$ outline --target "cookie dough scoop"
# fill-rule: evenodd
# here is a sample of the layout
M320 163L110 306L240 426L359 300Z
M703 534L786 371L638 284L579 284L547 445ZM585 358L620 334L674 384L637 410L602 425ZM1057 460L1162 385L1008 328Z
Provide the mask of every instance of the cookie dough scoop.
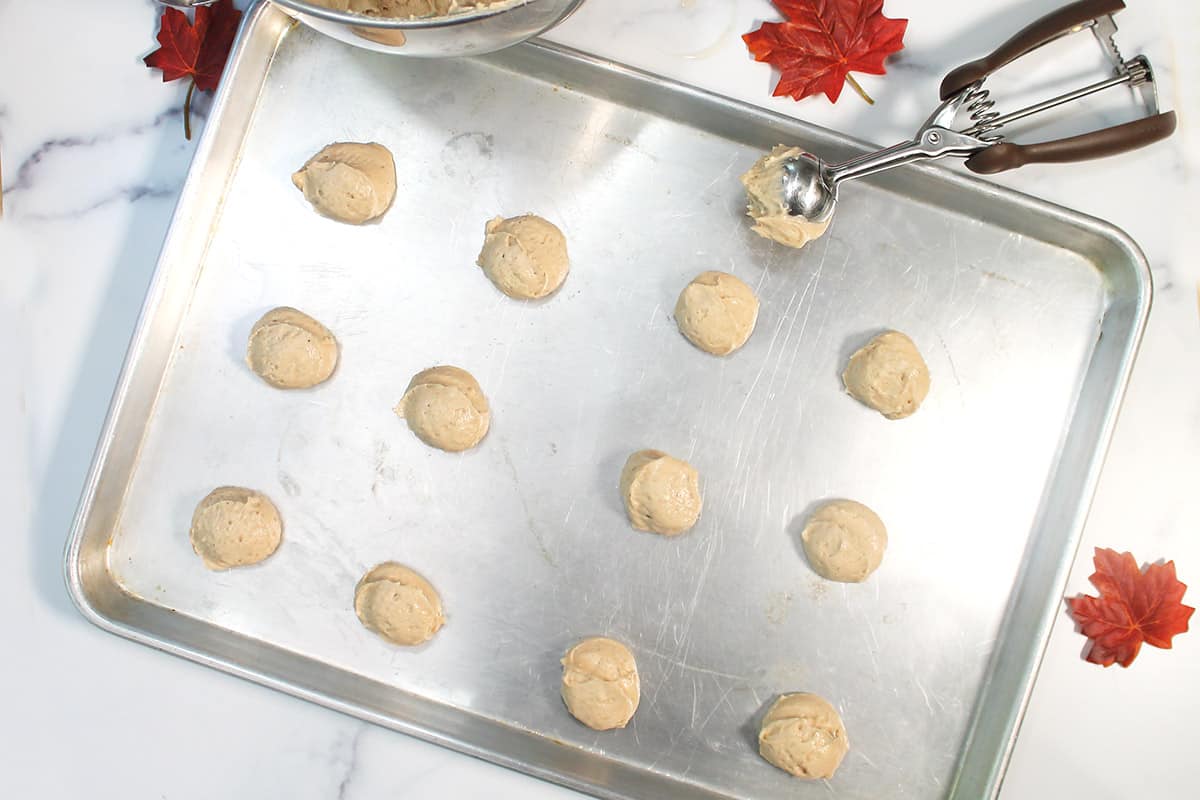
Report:
M811 224L827 224L833 214L840 183L906 164L952 156L964 158L967 169L980 174L993 174L1030 164L1078 162L1127 152L1171 136L1176 126L1175 112L1160 112L1151 64L1143 54L1124 60L1112 39L1117 31L1111 12L1122 9L1123 3L1073 2L1029 24L990 54L956 68L946 75L940 87L940 104L910 140L836 164L829 164L810 152L788 152L775 166L779 181L775 188L788 215ZM1111 74L1105 79L1003 115L993 110L996 102L984 85L990 74L1051 41L1090 28L1111 64ZM1126 83L1139 89L1147 115L1134 121L1058 140L1029 144L1006 141L1006 125L1092 94ZM776 239L756 226L756 231Z

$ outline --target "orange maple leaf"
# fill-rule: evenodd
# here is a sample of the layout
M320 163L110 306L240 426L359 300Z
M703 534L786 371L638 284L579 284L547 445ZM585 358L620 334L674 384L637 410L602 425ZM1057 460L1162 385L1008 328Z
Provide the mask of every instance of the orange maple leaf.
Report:
M1116 662L1127 668L1136 657L1143 642L1159 648L1170 649L1172 636L1188 631L1188 621L1195 609L1181 603L1187 586L1176 579L1174 561L1149 565L1143 572L1130 552L1120 553L1110 549L1096 548L1094 559L1096 571L1089 579L1099 591L1099 597L1083 595L1067 599L1071 614L1092 644L1085 660L1107 667Z

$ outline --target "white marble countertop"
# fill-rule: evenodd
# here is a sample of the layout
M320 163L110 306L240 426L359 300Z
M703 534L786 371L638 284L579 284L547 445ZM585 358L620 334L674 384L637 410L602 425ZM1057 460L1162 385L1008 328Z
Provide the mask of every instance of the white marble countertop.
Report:
M571 792L388 731L111 636L90 626L71 606L61 578L61 552L85 472L150 274L192 153L180 132L184 85L165 85L139 61L154 45L155 9L148 0L118 3L0 1L0 138L5 192L0 244L0 505L8 518L5 559L0 560L0 598L7 621L0 667L7 698L0 720L0 796L16 798L429 797L567 798ZM1121 159L1074 167L1033 167L1001 177L1004 183L1111 221L1133 235L1151 260L1156 287L1154 310L1068 590L1087 590L1094 545L1133 551L1142 561L1174 557L1193 606L1200 597L1200 368L1196 208L1200 208L1200 10L1191 2L1139 0L1118 17L1124 51L1149 53L1159 71L1164 102L1180 113L1180 129L1171 141ZM984 52L1024 22L1057 6L1057 0L887 0L888 15L911 18L905 48L885 76L860 78L879 103L869 108L850 92L841 101L770 99L771 70L750 60L737 35L774 16L766 0L592 0L553 37L578 47L881 143L907 138L932 106L942 72ZM1200 733L1200 633L1179 636L1172 652L1145 648L1132 669L1101 669L1080 659L1084 641L1061 617L1055 628L1003 790L1003 798L1195 798L1194 752ZM1033 65L1034 80L1081 77L1072 62L1055 58Z

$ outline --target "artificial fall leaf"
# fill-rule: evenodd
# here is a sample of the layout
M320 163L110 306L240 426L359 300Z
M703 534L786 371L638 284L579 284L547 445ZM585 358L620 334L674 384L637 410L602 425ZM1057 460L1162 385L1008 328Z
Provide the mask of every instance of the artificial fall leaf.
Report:
M235 37L242 12L235 8L231 0L219 0L211 5L195 7L193 23L182 10L168 7L164 8L157 37L160 47L144 58L146 66L161 69L164 83L186 77L191 79L184 106L185 136L191 139L190 106L194 90L211 91L216 89Z
M786 19L783 23L764 22L760 28L741 37L757 61L769 63L781 70L781 77L773 92L774 96L790 95L797 100L822 92L834 103L838 100L844 82L849 82L868 103L874 102L850 75L851 71L878 74L885 74L884 60L890 54L903 48L903 37L909 20L885 18L882 13L883 0L772 0Z
M1100 597L1082 596L1066 599L1072 615L1092 644L1085 660L1107 667L1115 662L1127 667L1133 662L1143 642L1160 648L1171 649L1171 637L1188 630L1188 621L1194 610L1181 602L1187 586L1177 580L1173 561L1149 565L1143 572L1131 554L1097 547L1094 558L1096 571L1089 579L1099 591Z

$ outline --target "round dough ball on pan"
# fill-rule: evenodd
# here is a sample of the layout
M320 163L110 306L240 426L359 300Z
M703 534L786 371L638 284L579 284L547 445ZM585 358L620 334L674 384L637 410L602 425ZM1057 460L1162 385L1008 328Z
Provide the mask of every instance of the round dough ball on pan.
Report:
M255 323L248 338L246 364L266 382L274 387L286 389L309 388L325 381L333 374L339 358L338 345L332 333L318 321L296 309L288 307L278 307L268 312Z
M794 693L780 696L763 719L758 738L760 755L770 763L796 777L820 779L832 777L849 749L845 728L838 712L829 702L817 695L809 693Z
M410 429L421 441L433 447L450 452L464 451L473 447L481 441L489 429L490 415L488 403L479 384L471 374L458 367L443 365L424 370L413 377L403 397L394 410L397 415L405 419Z
M880 566L887 544L887 530L877 514L865 505L851 500L834 500L820 506L810 517L800 535L807 559L815 572L828 579L841 582L862 582Z
M890 330L878 335L851 356L842 376L847 391L856 399L890 419L900 419L913 414L927 396L931 383L928 367L912 339L898 331Z
M215 489L200 501L193 514L189 535L193 549L210 570L222 570L259 563L274 553L280 545L282 534L282 523L278 510L266 496L259 492L241 487L223 486Z
M657 450L641 450L629 456L620 476L620 490L631 523L636 529L671 536L679 535L694 526L702 511L702 502L697 471L688 463Z
M759 301L750 287L734 275L716 271L706 271L691 281L680 294L675 307L674 315L680 331L695 347L715 355L726 355L742 347L753 332L759 309Z
M396 191L396 176L393 156L385 146L375 143L339 142L328 145L313 156L292 177L293 183L320 214L348 224L362 224L382 216L393 202Z
M569 268L566 240L561 231L553 224L539 216L530 214L506 219L497 215L485 225L485 241L476 262L494 285L508 296L518 299L536 299L544 297L556 291L566 278Z
M602 637L594 637L583 640L570 649L561 660L563 667L561 690L562 697L570 713L583 724L595 730L607 730L625 727L637 709L640 699L640 686L636 663L633 655L625 645L613 639Z
M443 625L445 620L439 595L432 585L423 577L408 567L395 562L383 562L367 572L356 587L354 604L356 614L364 626L391 642L405 646L414 646L429 640Z

